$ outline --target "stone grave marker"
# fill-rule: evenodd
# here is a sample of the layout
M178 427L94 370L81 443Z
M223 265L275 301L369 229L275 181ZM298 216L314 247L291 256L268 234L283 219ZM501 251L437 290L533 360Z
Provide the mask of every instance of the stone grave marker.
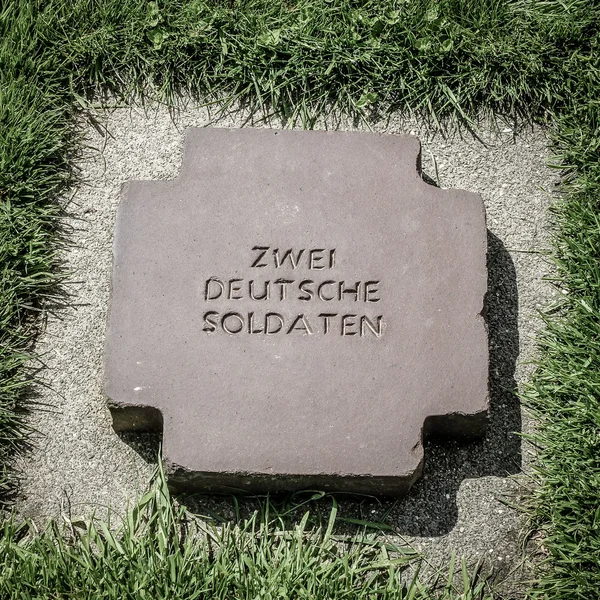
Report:
M171 181L131 181L124 188L115 229L113 284L105 354L106 391L116 430L163 429L163 455L170 484L176 490L244 489L258 491L309 488L397 495L405 493L421 472L425 434L482 435L488 415L488 345L483 313L487 285L485 212L480 196L460 190L442 190L424 183L420 174L420 142L414 137L387 134L214 128L188 131L180 177Z

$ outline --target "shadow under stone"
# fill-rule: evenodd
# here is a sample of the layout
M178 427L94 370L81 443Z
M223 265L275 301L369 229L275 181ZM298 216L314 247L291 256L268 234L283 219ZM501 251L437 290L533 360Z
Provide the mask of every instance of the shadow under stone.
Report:
M444 535L451 531L458 519L457 492L463 480L488 476L503 477L520 472L521 466L521 414L514 376L519 349L518 314L518 296L514 263L500 239L488 231L488 287L485 316L488 329L489 353L490 420L484 439L466 441L431 438L425 443L425 458L423 474L406 497L395 502L391 524L400 532L407 535L424 537ZM377 513L385 512L385 506L379 505Z
M335 494L342 516L389 523L399 533L412 536L429 537L444 535L451 531L458 519L457 492L463 480L488 476L502 477L520 472L521 463L521 443L518 433L521 428L521 414L514 376L519 349L518 314L518 298L515 267L511 257L500 239L488 231L488 290L486 298L485 320L488 328L489 360L490 417L487 431L483 439L455 440L432 438L426 440L423 474L406 496L400 499L382 499ZM256 508L259 497L232 489L230 494L183 494L176 497L193 512L212 516L220 520L233 519L232 506L236 515L250 514ZM159 453L161 433L146 434L119 432L119 436L149 462L155 463ZM277 502L288 507L294 498L305 502L313 493L297 492L293 494L270 496ZM318 512L326 512L332 501L326 499L312 504L312 508Z

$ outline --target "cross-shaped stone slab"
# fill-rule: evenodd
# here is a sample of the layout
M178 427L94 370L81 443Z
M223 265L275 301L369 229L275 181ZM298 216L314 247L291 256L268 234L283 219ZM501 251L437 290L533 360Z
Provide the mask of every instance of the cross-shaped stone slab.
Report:
M425 184L420 175L420 144L415 137L367 133L277 131L269 129L193 129L188 132L181 175L173 181L132 181L124 189L115 230L113 287L106 341L106 388L116 430L163 428L163 452L170 484L178 490L248 489L256 491L313 488L399 495L405 493L421 472L425 434L481 435L488 412L488 345L483 313L487 285L485 212L480 196L465 191L441 189Z

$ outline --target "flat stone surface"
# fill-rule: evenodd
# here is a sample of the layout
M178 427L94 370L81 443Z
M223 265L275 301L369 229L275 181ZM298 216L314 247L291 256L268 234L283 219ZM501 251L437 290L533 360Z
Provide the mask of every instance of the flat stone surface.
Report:
M441 190L423 182L419 174L420 145L416 137L367 133L213 129L189 130L180 177L170 181L132 181L125 188L116 221L112 298L106 338L105 378L116 430L163 428L163 452L172 486L177 489L243 488L253 490L295 489L305 487L392 494L404 494L422 471L424 434L478 435L484 432L488 406L488 341L482 312L487 285L485 212L479 195L459 190Z

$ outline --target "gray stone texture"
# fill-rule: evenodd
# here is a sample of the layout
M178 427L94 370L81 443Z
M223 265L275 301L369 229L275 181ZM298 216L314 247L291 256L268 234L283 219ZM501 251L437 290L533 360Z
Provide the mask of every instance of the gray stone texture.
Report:
M116 430L163 428L163 452L172 486L177 490L237 488L260 492L316 487L328 490L400 495L406 493L422 470L424 434L482 435L488 408L488 346L482 306L487 288L485 211L480 195L458 190L441 190L422 181L420 174L420 144L416 137L372 133L206 128L188 130L181 175L173 181L132 181L126 187L116 221L112 297L106 340L106 387Z

